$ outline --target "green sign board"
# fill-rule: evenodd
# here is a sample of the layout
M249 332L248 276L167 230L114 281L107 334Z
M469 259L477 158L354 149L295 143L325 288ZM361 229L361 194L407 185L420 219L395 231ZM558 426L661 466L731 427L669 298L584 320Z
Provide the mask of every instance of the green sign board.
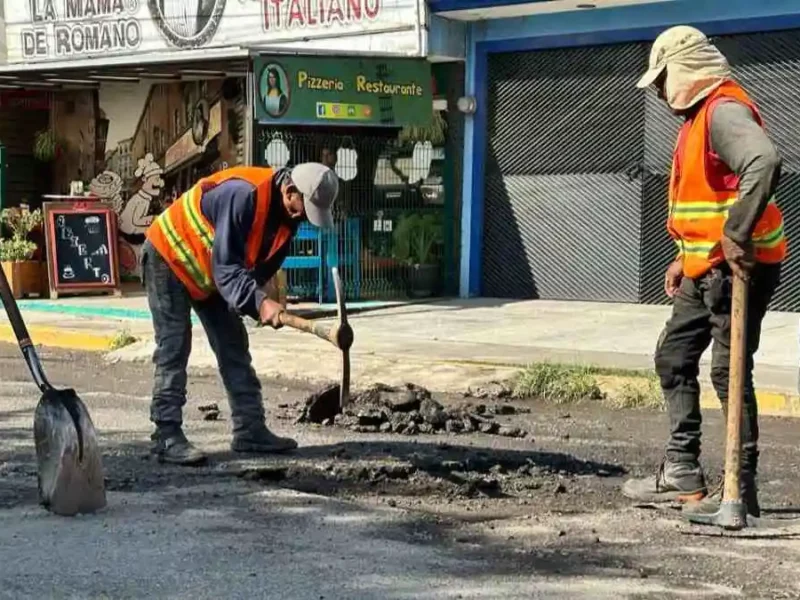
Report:
M400 58L365 58L314 56L260 56L255 61L255 70L257 119L264 124L303 124L393 126L428 125L432 117L432 78L430 64L424 59Z

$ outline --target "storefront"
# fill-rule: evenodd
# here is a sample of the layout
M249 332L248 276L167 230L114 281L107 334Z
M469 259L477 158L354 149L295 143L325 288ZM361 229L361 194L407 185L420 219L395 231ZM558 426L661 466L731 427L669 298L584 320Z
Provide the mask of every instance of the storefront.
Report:
M9 172L28 159L50 176L29 178L49 188L32 190L29 203L36 208L43 194L88 193L113 203L118 214L120 268L124 277L138 279L140 250L144 231L156 215L200 176L237 164L266 164L263 155L253 155L265 135L251 116L267 107L258 94L260 72L253 73L253 56L268 50L273 58L304 51L316 62L325 54L369 55L410 57L427 67L428 76L419 81L424 108L418 103L415 116L424 121L432 106L430 68L425 60L427 44L425 3L421 1L410 4L402 0L275 2L219 0L112 0L105 2L74 0L45 0L34 2L5 0L7 64L0 67L0 97L4 93L37 93L46 99L46 109L39 111L35 127L27 127L29 154L9 163ZM288 118L302 103L297 89L287 90L288 117L280 123L315 128L314 106L310 120ZM313 151L305 160L330 160L348 151L338 143L327 149L328 157ZM412 119L395 119L394 135ZM21 119L21 109L9 113L9 122ZM20 202L20 194L8 194L7 202Z
M633 86L647 65L650 43L664 29L675 24L693 24L712 36L731 62L735 74L759 103L768 128L783 157L783 175L778 193L790 241L800 238L800 138L797 126L800 107L794 99L800 80L800 9L794 1L755 3L737 0L698 2L675 0L602 8L603 3L575 5L566 2L510 3L479 1L463 2L431 1L432 11L467 28L467 94L476 104L466 123L463 189L461 295L645 303L666 303L662 288L664 269L674 255L674 246L665 232L667 182L672 148L678 123L651 91L641 92ZM784 268L782 285L772 308L800 311L800 260L794 252Z
M319 232L310 227L302 230L291 255L284 264L290 295L333 299L330 266L339 266L349 297L361 299L390 298L447 293L447 272L456 272L453 255L445 257L445 249L454 245L454 239L445 239L446 220L453 224L452 206L456 198L446 196L443 185L447 135L446 110L433 110L435 79L429 62L423 58L335 56L291 56L270 54L257 57L254 62L254 79L256 83L256 163L277 167L309 161L323 162L335 169L341 181L336 232Z

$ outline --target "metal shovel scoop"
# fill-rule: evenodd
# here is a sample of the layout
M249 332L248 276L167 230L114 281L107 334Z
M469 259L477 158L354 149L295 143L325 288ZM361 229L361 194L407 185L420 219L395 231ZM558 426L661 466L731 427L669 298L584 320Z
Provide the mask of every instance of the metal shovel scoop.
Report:
M4 272L0 267L0 296L23 355L35 383L42 393L34 414L34 436L37 458L39 503L54 514L66 516L97 511L106 505L105 483L101 456L92 420L84 404L72 389L57 390L51 386L45 375L39 358L28 332Z

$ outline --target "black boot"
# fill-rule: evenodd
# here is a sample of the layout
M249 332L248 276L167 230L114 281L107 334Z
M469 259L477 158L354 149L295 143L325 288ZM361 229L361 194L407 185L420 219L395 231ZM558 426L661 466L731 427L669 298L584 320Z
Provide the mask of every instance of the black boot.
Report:
M696 462L671 463L665 458L662 462L656 474L643 478L633 478L625 482L622 488L622 494L629 499L645 502L657 503L664 502L679 502L698 501L706 495L707 489L702 469Z
M748 515L759 519L761 515L755 476L746 473L742 473L740 481L740 486L741 500L745 505ZM684 505L682 510L686 514L699 514L706 515L713 514L719 511L723 496L724 483L720 483L709 496L697 502L691 502Z
M188 466L198 465L206 462L207 456L191 444L185 436L180 425L160 423L151 437L152 442L151 453L158 457L159 462Z
M278 436L268 429L263 422L258 421L247 426L235 427L231 447L234 452L259 453L277 453L286 452L297 448L298 444L294 439L285 437Z

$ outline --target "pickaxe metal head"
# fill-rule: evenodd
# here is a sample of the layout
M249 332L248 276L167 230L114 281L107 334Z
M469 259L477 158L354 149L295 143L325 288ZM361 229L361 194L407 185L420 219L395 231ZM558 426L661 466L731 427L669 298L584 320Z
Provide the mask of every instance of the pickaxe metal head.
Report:
M341 350L342 354L342 367L340 389L340 405L342 409L349 403L350 395L350 361L349 352L354 340L354 333L348 322L343 287L337 268L333 266L332 273L336 295L337 307L337 322L330 328L316 322L305 319L287 312L281 312L281 321L284 325L313 334L329 342Z
M332 274L336 296L337 306L338 324L335 326L336 330L336 344L342 352L342 369L340 389L340 408L344 409L349 402L350 396L350 362L349 351L355 338L352 329L348 323L344 292L342 282L337 267L332 267Z

